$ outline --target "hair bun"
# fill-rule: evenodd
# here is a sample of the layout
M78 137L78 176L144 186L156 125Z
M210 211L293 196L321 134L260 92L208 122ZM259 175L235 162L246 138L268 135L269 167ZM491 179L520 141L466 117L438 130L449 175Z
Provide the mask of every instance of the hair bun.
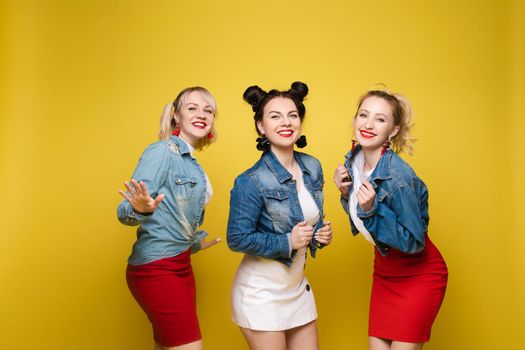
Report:
M254 112L256 112L260 103L264 98L267 94L267 93L258 86L254 85L255 86L251 86L246 89L243 95L243 99L251 105Z
M291 88L288 93L295 95L294 96L301 101L303 101L303 100L308 93L309 90L307 85L306 84L302 82L297 81L292 83Z

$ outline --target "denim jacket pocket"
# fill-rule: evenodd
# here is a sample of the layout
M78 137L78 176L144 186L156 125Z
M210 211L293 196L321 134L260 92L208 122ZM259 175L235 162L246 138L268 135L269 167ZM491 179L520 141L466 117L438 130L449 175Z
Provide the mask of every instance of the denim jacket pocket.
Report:
M197 184L197 180L191 177L175 175L173 178L174 186L174 194L177 200L189 201L192 197L195 191L195 187Z
M285 233L286 224L290 216L290 205L288 201L289 197L288 191L280 190L263 190L263 196L266 207L269 214L273 223L276 233Z

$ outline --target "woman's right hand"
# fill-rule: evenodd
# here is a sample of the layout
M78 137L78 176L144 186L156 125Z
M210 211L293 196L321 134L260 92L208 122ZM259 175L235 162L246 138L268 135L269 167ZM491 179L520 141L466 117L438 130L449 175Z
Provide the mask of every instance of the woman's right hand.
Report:
M311 240L313 236L313 227L305 222L307 221L302 221L294 226L291 233L292 243L292 249L296 250L307 246Z
M143 181L138 182L134 179L132 179L131 184L125 180L124 184L128 192L127 193L118 188L119 194L127 200L131 205L136 212L143 214L148 214L153 213L162 201L164 198L164 194L159 194L154 200L149 194L147 188Z
M349 188L352 183L353 182L349 181L350 177L348 171L343 165L339 164L335 171L334 176L334 181L337 187L341 193L345 198L348 198Z

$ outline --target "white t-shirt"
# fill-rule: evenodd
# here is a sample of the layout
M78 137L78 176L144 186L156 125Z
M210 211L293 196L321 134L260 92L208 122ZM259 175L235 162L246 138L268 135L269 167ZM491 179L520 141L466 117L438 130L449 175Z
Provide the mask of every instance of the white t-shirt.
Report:
M354 158L352 164L353 190L349 202L349 211L353 222L356 227L361 234L371 243L375 245L374 241L370 234L365 227L363 222L357 215L357 208L358 204L357 193L363 182L363 181L368 180L368 178L372 173L374 169L365 172L363 169L364 163L364 154L360 151Z

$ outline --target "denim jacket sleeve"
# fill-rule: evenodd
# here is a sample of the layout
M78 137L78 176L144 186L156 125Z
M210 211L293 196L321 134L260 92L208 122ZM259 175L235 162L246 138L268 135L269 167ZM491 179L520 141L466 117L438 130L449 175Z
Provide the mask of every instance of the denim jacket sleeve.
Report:
M394 191L390 196L388 205L383 201L379 201L377 196L372 210L366 212L362 210L360 206L357 207L357 216L362 219L365 226L376 241L383 245L395 248L403 252L410 254L419 252L424 249L426 228L421 215L421 210L418 198L414 189L409 186L401 186Z
M195 241L194 242L191 247L191 250L192 254L196 253L201 250L201 245L200 241L208 236L208 234L207 232L202 230L198 230L195 235L196 235Z
M158 142L149 146L143 153L133 174L132 178L138 182L143 181L146 186L151 197L154 198L158 195L158 190L164 183L166 179L168 170L168 158L169 156L167 148L163 142ZM117 215L120 222L126 225L134 226L139 225L150 217L137 213L126 199L123 199L117 209Z
M229 217L227 233L227 239L229 248L234 251L270 258L288 258L290 254L289 241L290 234L276 234L272 232L262 232L258 231L258 221L264 208L262 199L259 193L256 183L247 175L241 175L235 181L234 187L231 192Z

